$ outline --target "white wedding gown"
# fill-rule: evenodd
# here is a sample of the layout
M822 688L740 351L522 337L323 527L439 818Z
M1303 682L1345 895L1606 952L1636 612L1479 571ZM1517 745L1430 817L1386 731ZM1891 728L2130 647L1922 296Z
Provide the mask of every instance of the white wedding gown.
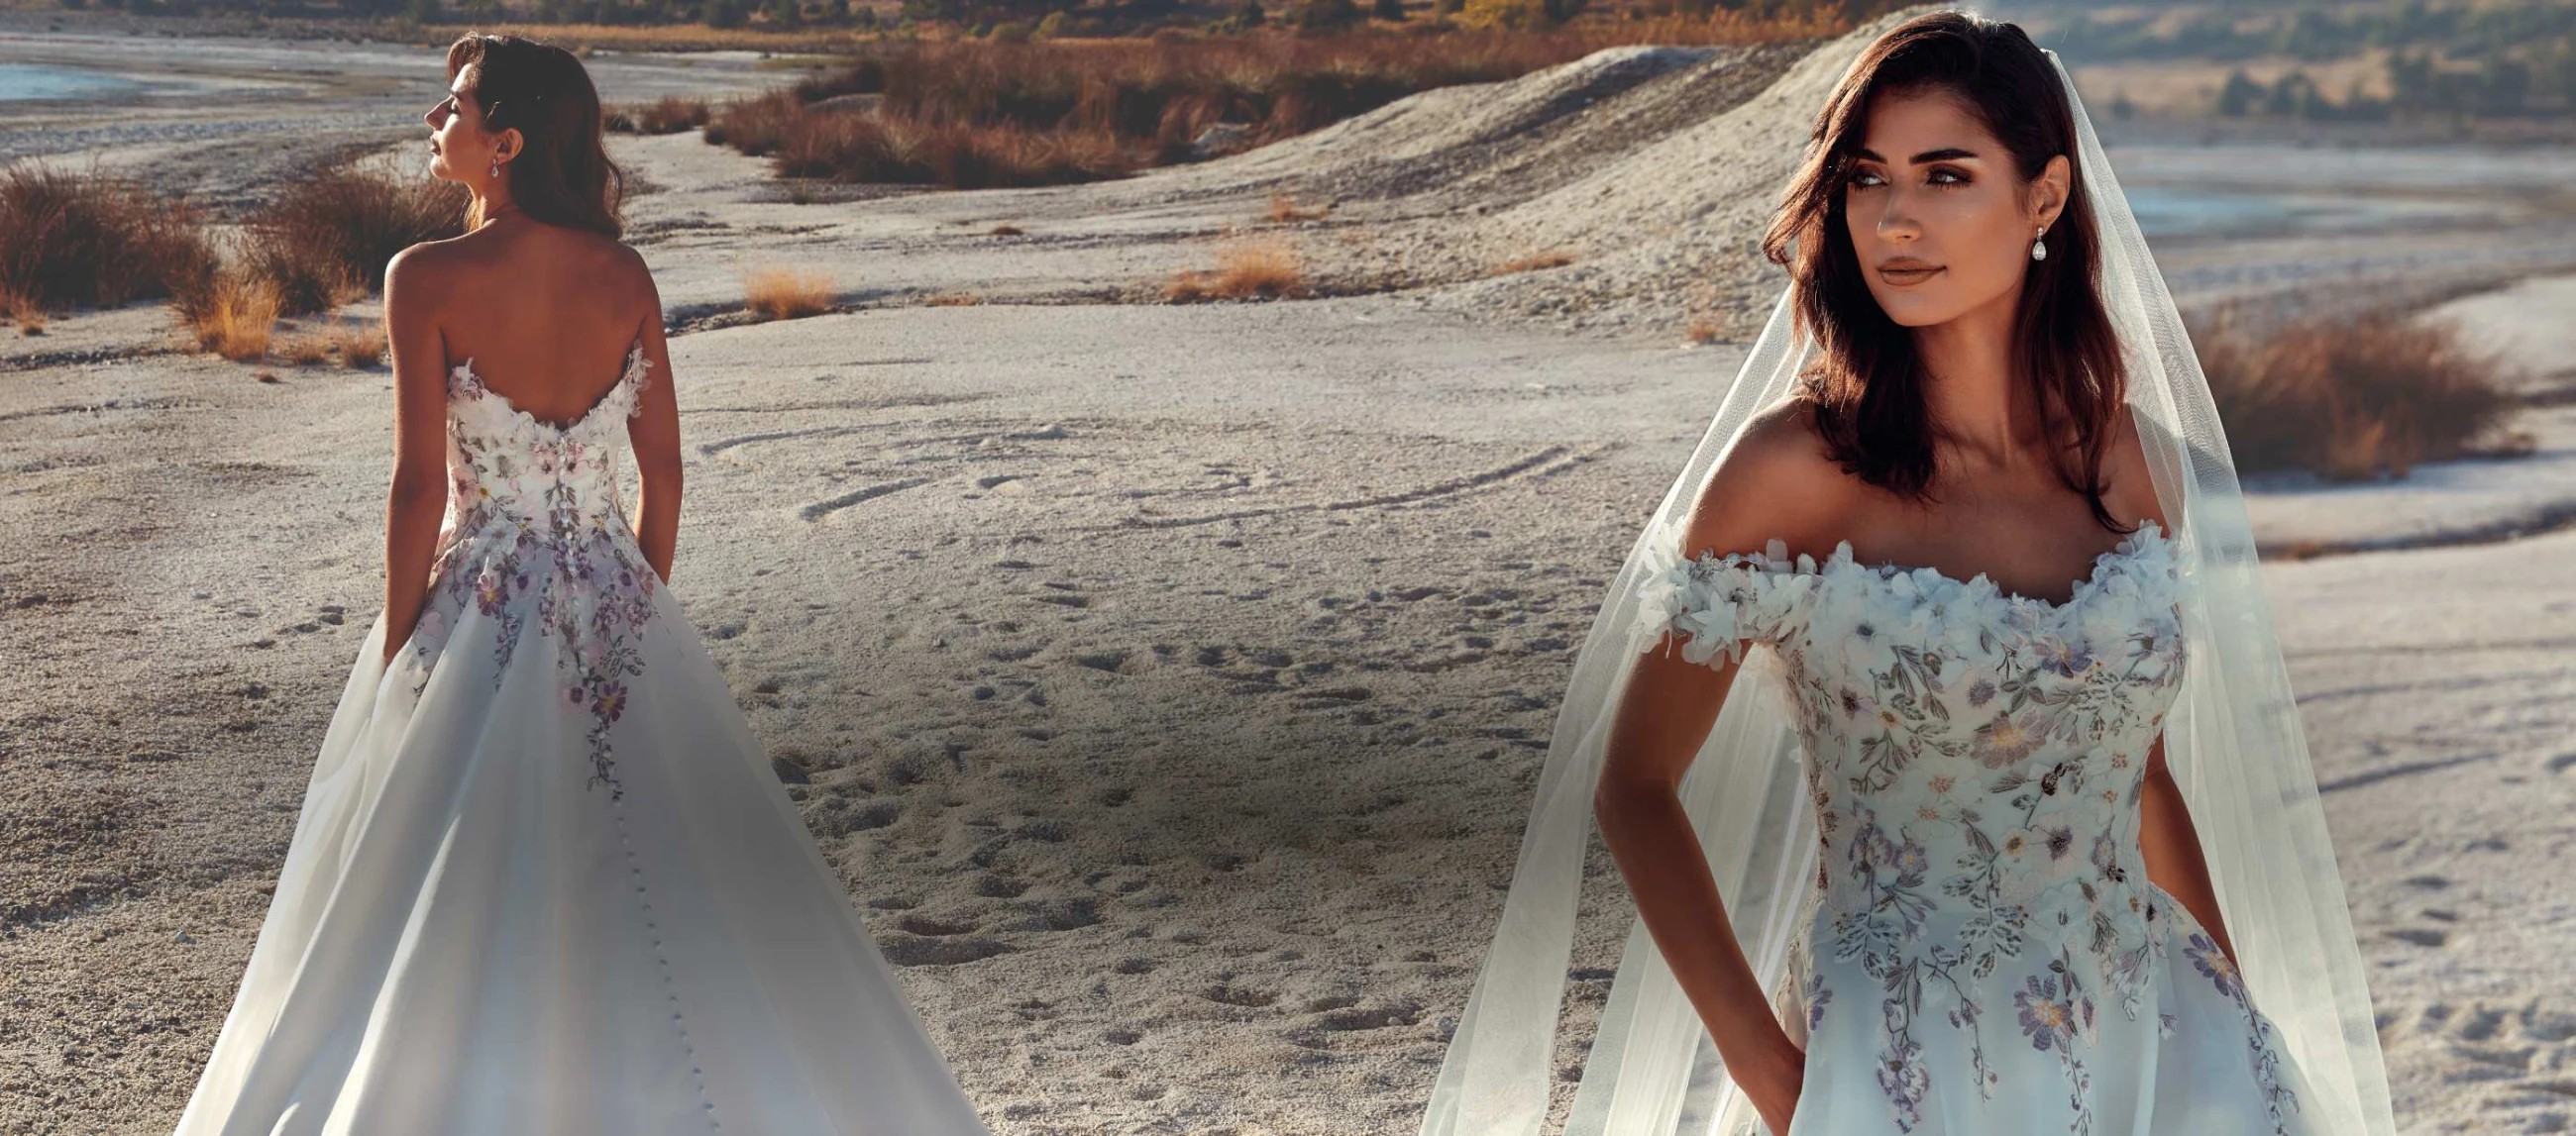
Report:
M1638 616L1655 641L1668 629L1688 660L1713 664L1730 645L1763 644L1778 654L1780 682L1738 685L1746 696L1782 698L1799 733L1820 845L1818 871L1790 946L1789 974L1777 994L1783 1026L1805 1049L1804 1079L1789 1136L2325 1136L2300 1109L2309 1091L2231 963L2187 910L2148 878L2138 842L2146 760L2182 680L2181 558L2151 519L2060 603L2004 594L1982 574L1964 583L1932 569L1862 566L1844 543L1821 565L1783 550L1666 562L1649 579ZM1740 1103L1729 1136L1766 1131Z
M634 542L618 500L616 452L649 370L639 342L618 382L580 421L558 428L516 410L461 364L449 376L451 497L423 616L395 663L382 666L382 617L362 650L328 730L270 906L233 1006L177 1130L178 1136L839 1136L943 1136L985 1133L746 726L726 683Z

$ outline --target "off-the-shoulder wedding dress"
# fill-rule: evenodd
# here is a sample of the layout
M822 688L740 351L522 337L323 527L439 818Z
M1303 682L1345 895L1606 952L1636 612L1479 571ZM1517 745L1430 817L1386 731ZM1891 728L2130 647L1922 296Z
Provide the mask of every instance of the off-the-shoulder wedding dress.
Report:
M1933 569L1862 565L1844 542L1822 563L1784 550L1681 559L1678 534L1667 534L1638 608L1643 641L1711 665L1759 644L1778 653L1777 679L1743 695L1780 698L1799 735L1819 846L1817 873L1790 942L1788 976L1778 993L1783 1024L1806 1051L1805 1079L1789 1136L1913 1133L1917 1136L2306 1136L2302 1082L2226 956L2189 912L2148 878L2138 843L2141 787L2150 748L2178 692L2184 654L2179 559L2161 528L2148 519L2060 603L2002 593L1984 574L1962 582Z

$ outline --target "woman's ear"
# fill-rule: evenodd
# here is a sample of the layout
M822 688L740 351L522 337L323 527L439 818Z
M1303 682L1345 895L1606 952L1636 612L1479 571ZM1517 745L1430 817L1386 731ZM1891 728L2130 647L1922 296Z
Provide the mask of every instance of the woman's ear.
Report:
M2065 155L2052 156L2037 178L2031 182L2031 208L2035 224L2043 229L2052 225L2063 212L2071 193L2071 164Z

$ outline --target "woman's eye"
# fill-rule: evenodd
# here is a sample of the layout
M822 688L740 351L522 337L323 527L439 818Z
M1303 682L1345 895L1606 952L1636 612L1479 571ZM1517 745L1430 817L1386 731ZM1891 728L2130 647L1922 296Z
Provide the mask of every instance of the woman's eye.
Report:
M1967 185L1969 179L1961 172L1949 169L1936 169L1931 174L1929 180L1936 185Z
M1875 172L1862 171L1852 174L1848 184L1854 189L1875 187L1883 182Z

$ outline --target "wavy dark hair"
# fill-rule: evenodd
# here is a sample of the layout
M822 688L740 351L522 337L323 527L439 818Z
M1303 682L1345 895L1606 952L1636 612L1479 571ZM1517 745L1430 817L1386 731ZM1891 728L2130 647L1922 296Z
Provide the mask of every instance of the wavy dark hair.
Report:
M471 91L488 132L517 128L525 140L521 152L504 166L511 201L534 221L620 238L623 174L605 153L601 104L593 84L579 60L563 48L514 35L468 34L455 41L446 52L446 72L451 85L466 66L479 64ZM469 227L482 224L483 216L468 217Z
M1791 269L1795 318L1817 346L1818 360L1801 376L1800 395L1831 455L1845 471L1917 503L1931 501L1936 458L1926 387L1929 378L1909 330L1890 319L1868 290L1845 222L1845 193L1873 101L1884 94L1939 90L1955 95L2010 152L2022 180L2036 178L2055 155L2076 159L2074 113L2052 63L2018 26L1948 11L1907 20L1871 44L1846 73L1815 120L1807 158L1787 188L1762 243L1767 257ZM2012 332L2011 363L2019 380L2034 387L2053 442L2071 434L2079 458L2071 469L2063 443L2051 449L2060 479L2087 498L2096 519L2113 532L2127 532L2103 506L2101 469L2117 412L2124 407L2126 378L2113 328L2095 284L2100 251L2097 228L2080 168L2071 170L2070 198L2047 236L2048 257L2027 267Z

